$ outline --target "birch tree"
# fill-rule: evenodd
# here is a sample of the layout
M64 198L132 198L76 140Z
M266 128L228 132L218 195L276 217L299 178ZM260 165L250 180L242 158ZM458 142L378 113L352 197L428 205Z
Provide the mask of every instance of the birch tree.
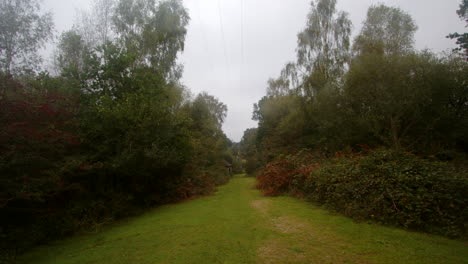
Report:
M8 75L20 73L29 70L33 70L39 65L42 60L38 54L38 50L46 44L53 36L53 30L54 26L51 12L41 14L39 0L0 0L0 69Z
M347 12L338 11L336 7L337 0L319 0L316 2L312 2L305 29L298 34L297 61L286 65L281 74L282 78L288 80L292 87L297 89L300 93L310 99L322 88L332 82L339 82L350 59L350 38L352 23L349 19Z

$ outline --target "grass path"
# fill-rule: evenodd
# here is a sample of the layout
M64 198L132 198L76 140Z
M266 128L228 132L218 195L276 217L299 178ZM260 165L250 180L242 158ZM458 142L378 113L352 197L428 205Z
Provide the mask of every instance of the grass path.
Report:
M234 178L230 183L223 187L214 195L187 202L159 207L141 216L119 222L98 233L78 236L37 248L20 258L19 263L92 264L117 263L231 263L235 264L248 263L357 263L419 263L423 264L440 263L468 264L468 243L364 223L356 223L346 218L333 215L309 203L288 197L266 198L260 196L259 192L253 189L254 178Z

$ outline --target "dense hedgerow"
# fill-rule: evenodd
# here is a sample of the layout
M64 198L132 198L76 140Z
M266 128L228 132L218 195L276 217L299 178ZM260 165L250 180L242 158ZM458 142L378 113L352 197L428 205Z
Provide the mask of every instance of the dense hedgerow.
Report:
M409 153L386 150L376 150L363 156L347 157L338 157L321 163L320 167L313 165L314 169L308 170L304 173L300 173L301 168L311 168L306 164L312 164L313 160L307 161L302 165L294 165L286 160L281 160L268 164L258 177L258 186L267 195L276 195L289 192L299 193L307 199L316 202L354 219L361 220L372 220L379 223L453 237L467 237L468 209L468 174L442 162L426 160Z
M299 152L298 154L282 157L268 164L261 170L257 176L257 188L262 190L263 194L269 196L276 196L285 193L291 193L299 195L301 194L302 185L305 179L310 173L318 168L318 164L313 162L314 158L313 153L303 152Z
M139 91L123 94L121 99L90 95L71 95L58 91L49 85L53 81L67 87L68 83L59 77L47 77L47 81L42 84L35 79L24 84L11 78L0 78L0 194L0 263L4 258L11 262L19 252L37 244L85 230L94 230L116 219L132 215L152 206L178 201L213 192L216 186L226 183L230 177L222 154L229 150L229 142L221 130L221 123L210 108L214 104L222 104L207 94L200 95L193 101L179 102L183 99L177 89L164 83L152 83L151 90L140 86Z
M298 193L356 219L372 219L381 223L450 236L466 236L467 224L467 169L455 169L458 163L467 164L468 140L468 65L465 54L459 52L436 54L426 50L417 50L413 44L417 26L411 15L399 8L386 6L382 4L370 6L361 30L352 40L351 21L338 10L335 1L318 0L313 2L305 27L298 35L297 57L295 61L287 63L279 76L268 80L265 96L254 105L253 119L258 122L258 128L246 130L241 144L245 161L258 171L258 186L267 195L278 195L284 193ZM343 156L320 163L320 170L303 173L296 171L313 164L314 160L294 165L284 156L302 148L318 150L325 157L337 152L356 153L365 150L366 156ZM375 149L381 147L394 150L406 150L432 159L425 159L406 153L384 150L368 153L368 148ZM463 3L457 12L463 20L464 9ZM316 37L321 35L334 37Z
M267 164L266 166L257 177L258 182L257 184L257 188L261 189L264 195L271 196L276 196L286 192L289 190L294 174L293 172L294 170L290 163L285 160L280 160Z
M468 180L467 175L459 172L445 163L434 161L429 161L408 153L384 150L379 150L357 158L338 158L325 164L317 171L309 175L303 190L308 198L332 208L337 211L355 219L371 219L380 223L454 237L462 237L467 235L468 211Z

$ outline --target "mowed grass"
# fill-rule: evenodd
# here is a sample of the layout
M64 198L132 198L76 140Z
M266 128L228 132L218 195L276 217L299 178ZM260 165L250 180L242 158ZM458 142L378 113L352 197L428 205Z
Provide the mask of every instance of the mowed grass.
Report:
M207 263L256 263L256 249L269 232L260 222L261 218L249 204L251 200L258 196L258 192L252 189L253 179L243 178L233 178L230 183L219 188L218 192L214 195L176 204L171 204L157 208L141 216L120 222L107 228L99 233L74 237L63 241L58 241L50 245L37 248L20 259L20 263L58 263L62 264L109 263Z
M302 226L299 233L282 234L281 243L294 251L299 252L306 257L293 262L268 262L273 263L351 263L414 264L468 264L468 242L448 239L448 238L383 226L375 224L363 223L358 223L348 218L334 214L308 202L289 197L267 198L271 203L270 218L289 216Z
M437 263L468 263L468 243L450 239L364 223L357 223L345 217L337 216L309 203L288 197L265 198L252 188L255 179L236 177L214 195L182 203L163 206L150 211L141 216L121 221L104 229L100 233L77 236L34 249L20 258L19 263L97 263L278 263L422 263L426 264Z

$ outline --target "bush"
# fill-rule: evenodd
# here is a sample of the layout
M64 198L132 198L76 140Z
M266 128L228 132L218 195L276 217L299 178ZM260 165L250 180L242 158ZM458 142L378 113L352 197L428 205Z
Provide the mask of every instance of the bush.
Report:
M262 190L263 194L267 196L276 196L287 192L292 181L293 171L294 169L291 165L287 160L277 160L279 161L272 162L266 165L266 166L260 173L257 177L258 182L257 184L257 188Z
M311 162L314 158L312 153L303 151L301 151L294 155L289 155L285 157L281 157L275 161L267 164L265 168L260 171L257 177L258 185L257 183L257 188L262 190L263 194L267 196L276 196L287 192L292 193L297 195L301 195L300 188L297 187L302 185L307 175L318 168L318 165Z
M14 256L29 247L78 232L89 230L95 231L101 226L113 220L132 215L152 206L178 201L213 192L216 186L226 183L230 177L224 165L222 154L228 152L227 139L221 129L222 121L215 119L216 112L210 112L210 106L222 104L214 98L204 95L194 107L190 101L182 105L183 98L180 90L163 83L151 82L137 91L121 94L121 98L88 94L75 95L53 91L47 86L34 87L11 80L5 81L0 77L0 101L0 183L0 263L3 256Z
M376 151L371 151L364 155L337 153L335 158L324 161L311 153L303 152L293 155L283 156L272 162L262 169L257 177L258 182L257 188L261 189L264 195L275 196L286 193L305 198L323 205L356 220L371 220L379 223L453 237L467 237L468 219L468 177L463 167L457 168L445 162L424 159L412 154L393 150L380 149Z
M249 157L249 158L245 160L245 171L247 175L251 176L255 175L255 174L259 168L260 167L260 163L256 157Z
M457 171L446 163L426 160L408 153L386 150L378 150L362 156L352 158L346 157L337 158L326 163L318 170L312 173L307 177L303 190L307 198L327 206L357 220L370 219L380 223L454 237L467 237L468 209L468 179L466 173Z

